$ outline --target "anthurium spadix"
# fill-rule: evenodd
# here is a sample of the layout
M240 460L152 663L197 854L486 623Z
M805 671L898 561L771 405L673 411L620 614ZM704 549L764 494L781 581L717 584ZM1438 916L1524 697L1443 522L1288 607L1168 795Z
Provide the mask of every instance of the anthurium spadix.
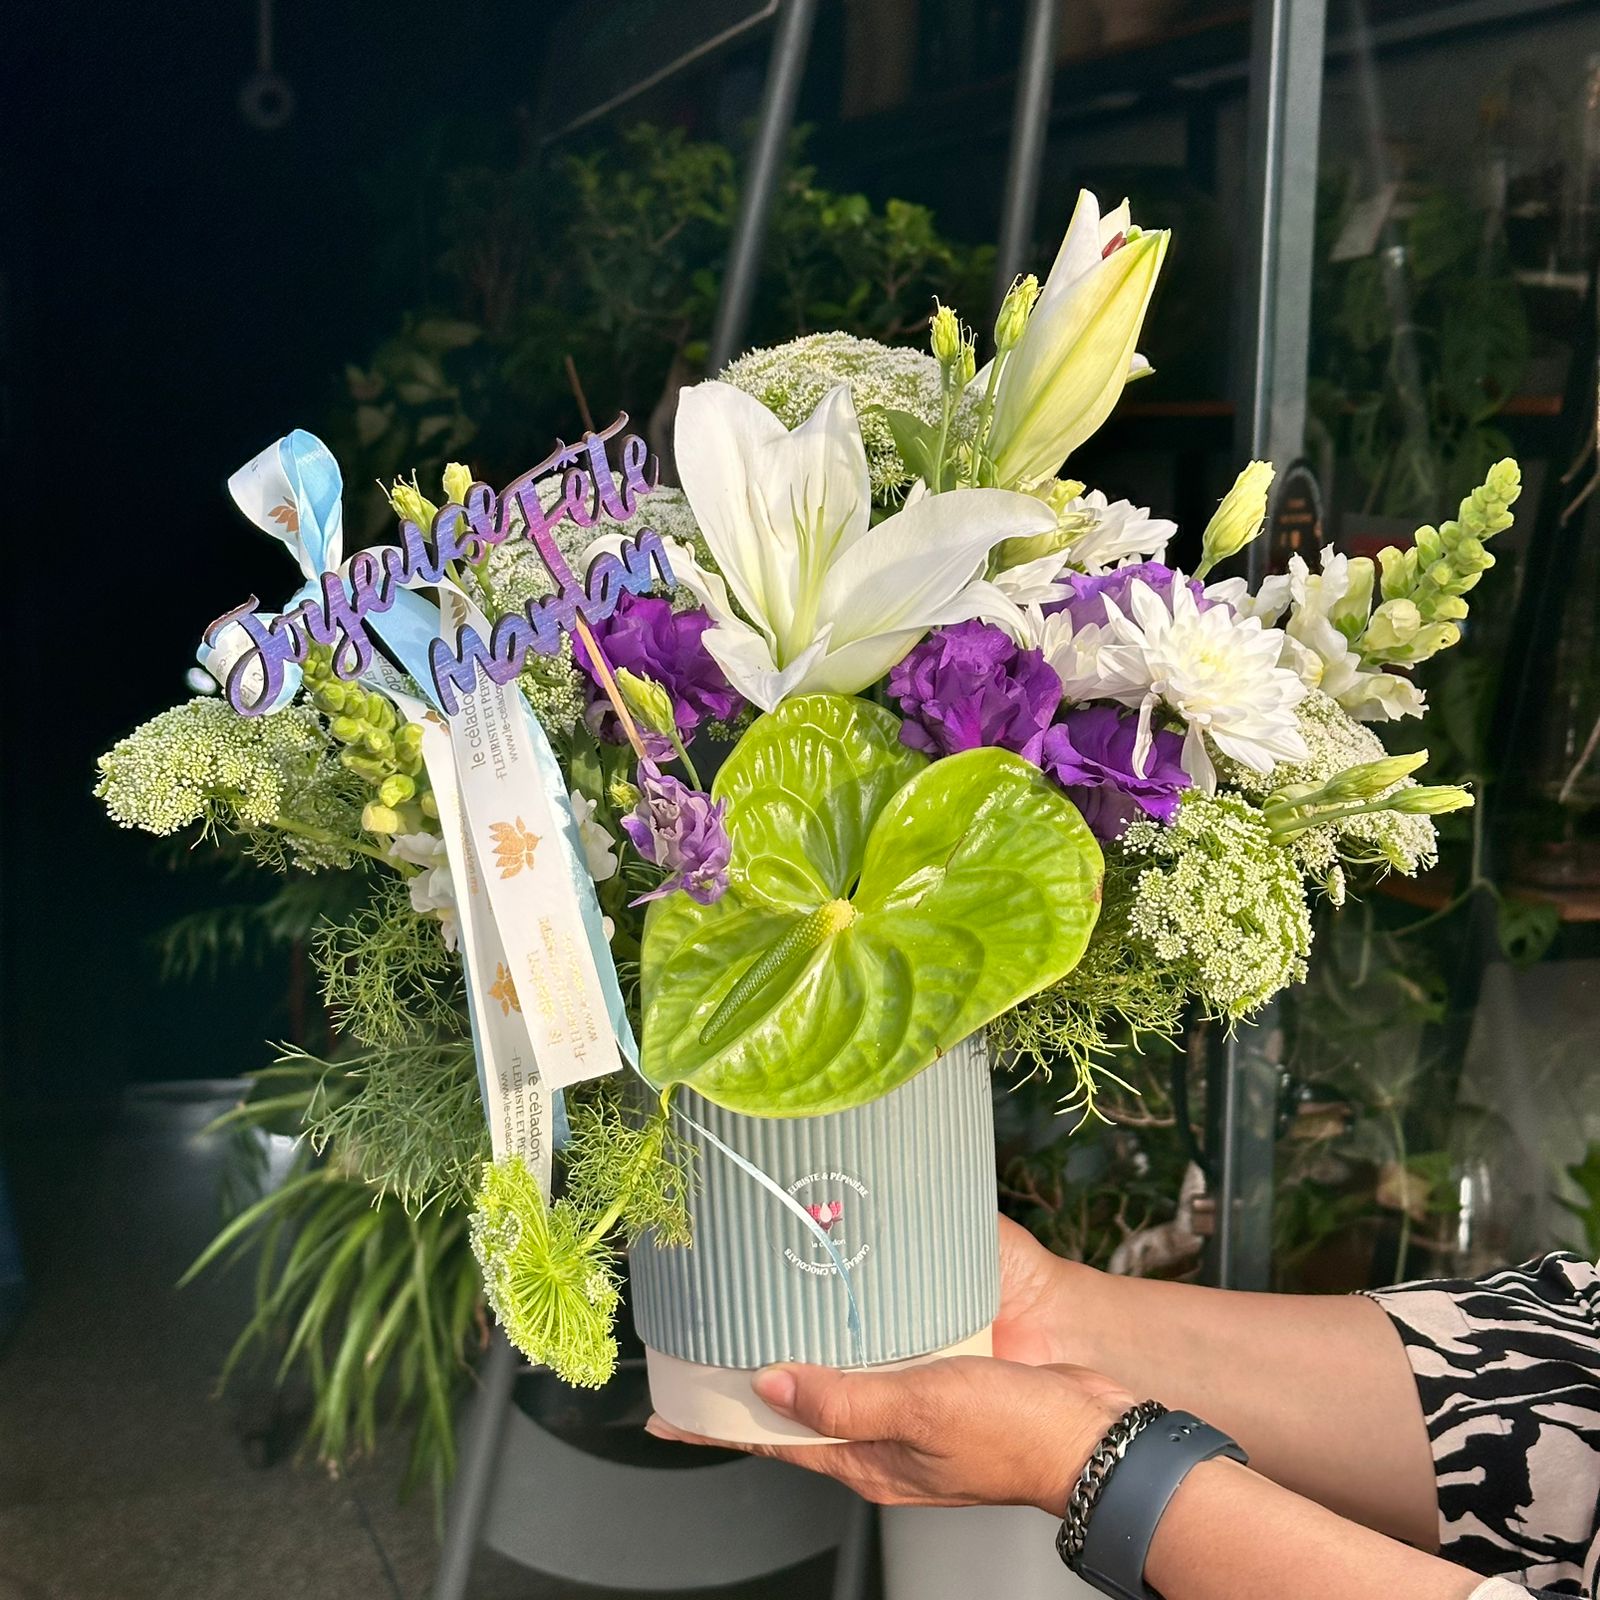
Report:
M999 484L1025 484L1049 475L1106 420L1130 378L1149 367L1135 347L1170 237L1166 231L1142 232L1131 223L1127 201L1102 218L1094 194L1081 190L1070 225L1021 337L1005 359L998 379L987 449Z
M791 431L757 400L728 384L712 381L686 389L680 396L675 439L676 462L683 489L722 578L673 559L675 576L695 593L715 621L702 640L736 689L767 711L792 695L815 692L854 693L883 677L929 629L1008 609L1004 597L982 579L990 550L1005 540L1051 532L1054 513L1032 496L989 488L912 496L901 510L873 525L867 457L848 387L829 391L806 421Z

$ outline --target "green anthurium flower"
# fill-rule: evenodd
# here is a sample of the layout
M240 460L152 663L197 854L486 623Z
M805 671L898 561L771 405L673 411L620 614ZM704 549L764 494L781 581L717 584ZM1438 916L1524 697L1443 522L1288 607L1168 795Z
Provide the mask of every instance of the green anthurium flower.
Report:
M845 1109L887 1094L1000 1013L1064 976L1081 959L1098 912L1103 871L1101 851L1077 810L1036 767L1010 752L982 747L932 763L898 743L899 719L864 701L832 694L791 698L748 730L718 776L712 793L726 802L735 873L728 893L707 907L678 894L651 906L643 947L644 1071L659 1088L682 1082L729 1110L767 1116L817 1115Z

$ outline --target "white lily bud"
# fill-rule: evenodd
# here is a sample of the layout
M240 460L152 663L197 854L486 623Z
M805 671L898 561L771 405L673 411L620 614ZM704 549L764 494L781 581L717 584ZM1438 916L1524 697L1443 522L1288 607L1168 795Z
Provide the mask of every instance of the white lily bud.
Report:
M1195 570L1195 577L1204 577L1214 566L1239 552L1257 537L1265 520L1269 490L1276 473L1271 462L1253 461L1242 470L1210 519L1203 534L1201 559Z

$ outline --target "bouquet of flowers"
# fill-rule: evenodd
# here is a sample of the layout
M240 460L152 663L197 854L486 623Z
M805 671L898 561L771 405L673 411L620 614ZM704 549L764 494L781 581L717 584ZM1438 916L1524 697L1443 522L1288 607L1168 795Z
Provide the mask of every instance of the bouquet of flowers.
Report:
M228 837L273 871L355 874L360 909L321 928L316 959L350 1053L325 1065L303 1127L324 1161L411 1209L468 1210L488 1304L519 1348L576 1384L602 1383L614 1365L619 1245L691 1246L702 1184L731 1182L798 1217L826 1281L851 1278L834 1229L845 1201L804 1204L714 1117L827 1125L897 1098L934 1064L983 1037L1003 1068L1061 1073L1064 1110L1092 1116L1110 1045L1177 1030L1190 1006L1236 1024L1306 974L1313 896L1342 901L1350 873L1417 872L1435 860L1433 815L1472 803L1464 790L1418 783L1425 754L1388 755L1372 724L1425 713L1409 669L1453 644L1520 488L1515 462L1500 462L1451 519L1373 562L1327 551L1259 584L1213 574L1261 531L1273 468L1249 463L1208 523L1193 573L1165 561L1175 524L1061 474L1147 364L1135 345L1169 240L1083 194L1047 281L1021 278L1004 299L987 366L953 310L935 308L928 354L825 332L750 354L679 397L674 488L657 487L642 445L614 427L557 452L499 494L452 464L434 501L415 481L392 485L402 544L342 559L337 470L309 435L291 435L234 480L240 506L297 554L307 584L281 614L244 606L209 629L200 659L225 690L164 712L101 758L98 793L121 825ZM494 810L508 776L526 800Z

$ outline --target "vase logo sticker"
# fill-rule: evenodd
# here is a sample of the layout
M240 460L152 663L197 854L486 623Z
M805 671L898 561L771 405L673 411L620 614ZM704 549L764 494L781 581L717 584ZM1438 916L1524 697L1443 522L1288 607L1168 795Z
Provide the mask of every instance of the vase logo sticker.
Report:
M872 1252L871 1190L858 1176L844 1170L812 1171L787 1185L787 1191L826 1238L827 1244L791 1214L774 1216L772 1243L789 1266L819 1278L837 1275L837 1261L843 1261L847 1269L853 1269Z
M493 841L497 867L503 880L514 877L526 868L532 867L539 840L519 816L514 822L498 822L491 824L489 832Z
M511 974L503 962L497 962L496 980L487 991L490 998L500 1005L502 1016L508 1016L513 1009L521 1013L521 1005L515 990Z

